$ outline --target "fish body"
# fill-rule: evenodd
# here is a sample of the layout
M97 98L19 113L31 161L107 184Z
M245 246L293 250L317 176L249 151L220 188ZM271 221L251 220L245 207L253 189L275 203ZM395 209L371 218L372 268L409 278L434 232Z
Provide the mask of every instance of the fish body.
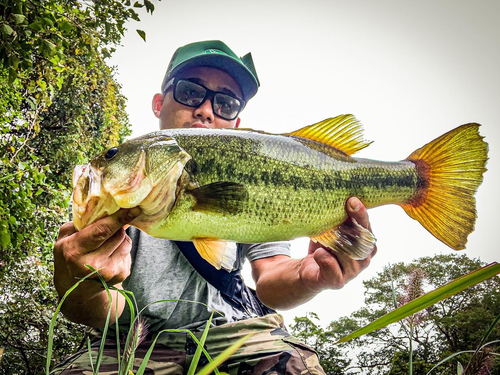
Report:
M370 144L362 139L361 127L352 115L344 115L286 134L271 134L250 130L210 129L177 129L158 131L125 143L114 150L109 161L104 154L92 161L82 171L75 171L74 208L75 224L78 230L103 216L111 214L120 208L141 207L143 213L131 224L153 236L177 240L192 241L203 256L218 268L226 264L221 260L226 252L225 241L248 243L288 240L306 236L330 248L342 248L354 258L365 258L373 247L374 239L368 231L356 226L350 235L338 230L346 218L345 203L349 197L356 196L369 208L387 204L398 204L439 239L454 249L464 248L467 236L473 230L475 219L474 194L482 179L487 158L487 145L478 134L478 124L463 125L411 154L405 161L388 162L352 157L353 153Z
M168 130L161 133L175 139L181 148L192 157L185 167L190 182L194 181L196 186L206 186L220 182L229 182L241 185L244 190L241 201L234 210L195 209L198 199L186 189L180 191L177 204L168 217L148 229L153 236L163 236L165 232L177 240L190 240L194 237L213 237L237 241L243 243L278 241L304 236L314 237L342 223L347 217L344 206L347 199L352 196L358 197L369 207L392 203L402 203L411 199L417 190L418 178L415 165L407 161L389 163L353 158L328 147L315 149L301 139L288 136L272 135L242 130L215 130L191 129L187 130Z

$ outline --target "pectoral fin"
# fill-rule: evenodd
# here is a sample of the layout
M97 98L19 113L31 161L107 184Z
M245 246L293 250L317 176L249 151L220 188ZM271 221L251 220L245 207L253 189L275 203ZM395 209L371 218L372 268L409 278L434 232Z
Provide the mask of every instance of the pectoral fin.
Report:
M222 213L235 214L241 211L243 203L248 199L248 193L244 185L238 183L228 182L215 182L215 183L204 185L188 192L194 196L196 200L196 203L193 208L196 211L208 211Z
M311 240L331 249L338 252L341 252L356 260L361 260L366 258L371 254L375 247L376 239L370 231L360 225L353 219L313 238Z
M234 263L236 259L236 243L212 238L193 238L192 241L200 256L217 269L223 268L229 271L233 270Z

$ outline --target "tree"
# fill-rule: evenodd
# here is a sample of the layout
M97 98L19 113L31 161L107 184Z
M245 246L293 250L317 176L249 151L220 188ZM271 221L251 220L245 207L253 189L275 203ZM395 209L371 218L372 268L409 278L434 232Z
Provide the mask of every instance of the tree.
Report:
M130 6L130 1L98 0L84 3L76 0L3 0L0 4L0 154L0 347L5 351L1 360L1 372L6 373L40 373L44 370L48 325L58 301L52 283L52 248L60 225L68 219L72 168L107 148L123 141L131 132L125 108L125 100L111 70L104 59L111 53L125 31L124 24L129 19L139 19L133 7L144 7L151 13L155 7L147 0ZM56 327L54 361L58 361L79 346L82 338L82 328L62 319Z
M412 340L413 373L425 374L436 364L451 354L466 350L475 350L490 326L500 314L500 278L494 277L474 286L456 295L446 299L413 317L348 342L338 347L341 357L355 358L351 365L343 370L343 374L363 373L370 374L408 374L410 353L409 339L410 325L412 325ZM345 317L333 322L323 331L317 327L313 334L320 337L326 332L335 341L379 318L394 309L395 305L408 301L408 297L418 289L414 278L408 278L420 269L420 284L421 292L428 292L482 266L479 260L453 254L421 258L410 264L398 263L385 269L372 279L364 282L366 306L352 313L350 317ZM489 374L500 374L500 364L490 352L494 351L498 352L498 343L490 346L472 360L472 354L464 354L440 366L434 373L445 374L456 374L457 360L466 368L465 374L478 374L487 369ZM487 341L491 341L500 339L500 327L496 326Z
M307 345L312 348L317 352L320 359L320 364L328 375L339 375L344 374L343 369L348 366L351 361L350 359L343 356L341 351L335 347L334 343L335 341L333 332L321 329L312 319L319 320L318 316L314 313L309 313L304 317L299 317L295 318L295 324L291 325L291 329L293 334Z

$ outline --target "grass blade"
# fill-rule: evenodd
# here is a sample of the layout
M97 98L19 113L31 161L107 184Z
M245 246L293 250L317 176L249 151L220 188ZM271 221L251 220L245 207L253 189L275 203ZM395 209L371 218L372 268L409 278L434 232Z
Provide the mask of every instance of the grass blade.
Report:
M87 345L89 356L90 365L93 373L95 373L93 361L92 354L92 344L90 339L91 338L87 336Z
M235 343L220 354L212 361L203 368L197 375L208 375L213 371L228 358L238 350L254 333L250 333L241 338Z
M109 325L112 307L112 298L110 290L106 282L105 281L96 269L89 265L85 265L91 270L97 272L97 275L106 291L108 298L109 302L109 306L106 318L105 325L102 331L102 336L100 346L98 352L94 373L96 375L98 375L103 352L104 351L105 341Z
M474 351L472 350L465 350L467 351L462 351L454 353L450 355L436 364L432 369L428 371L426 375L428 375L436 368L442 364L446 362L455 357L465 353L474 353Z
M387 314L367 325L340 339L337 343L342 343L369 333L403 319L432 305L440 301L458 293L470 287L494 276L500 273L500 264L495 262L478 269L456 279L451 282L428 293L416 299Z
M197 346L197 349L194 355L190 366L187 375L194 375L195 372L198 365L199 360L209 331L211 322L214 314L214 312L213 311L207 323L200 340L200 345Z
M47 346L46 369L46 374L49 375L50 373L50 365L52 354L53 343L54 329L55 324L62 305L69 294L75 289L83 282L98 272L100 270L95 270L81 279L77 282L65 293L63 297L59 303L53 316L50 323L49 327L48 342Z
M213 360L207 351L203 347L198 339L192 332L188 330L176 329L166 329L159 332L156 336L144 358L140 366L140 367L136 373L136 375L143 375L150 357L151 355L157 340L161 334L165 332L176 333L188 333L198 346L201 347L203 352L209 361L213 361Z

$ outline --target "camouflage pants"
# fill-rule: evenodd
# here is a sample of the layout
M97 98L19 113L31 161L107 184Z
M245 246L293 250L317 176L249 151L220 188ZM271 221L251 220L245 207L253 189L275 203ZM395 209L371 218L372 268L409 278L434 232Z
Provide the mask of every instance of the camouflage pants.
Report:
M211 328L205 343L205 348L212 359L240 338L251 332L257 332L225 362L218 367L219 371L231 374L251 375L262 374L270 375L293 374L325 374L319 363L317 355L314 351L287 333L282 318L278 313L219 326ZM152 355L149 360L145 374L165 374L176 375L185 374L190 365L197 346L188 333L162 333L157 341ZM52 374L92 374L88 350L76 354L54 369ZM100 373L109 374L116 374L118 369L117 360L117 347L115 339L107 339L100 367ZM134 372L138 369L147 351L151 347L152 339L147 338L136 351L134 365ZM198 365L199 371L208 361L203 354ZM93 358L95 358L99 345L98 341L93 347ZM199 338L202 332L198 332L194 334Z

